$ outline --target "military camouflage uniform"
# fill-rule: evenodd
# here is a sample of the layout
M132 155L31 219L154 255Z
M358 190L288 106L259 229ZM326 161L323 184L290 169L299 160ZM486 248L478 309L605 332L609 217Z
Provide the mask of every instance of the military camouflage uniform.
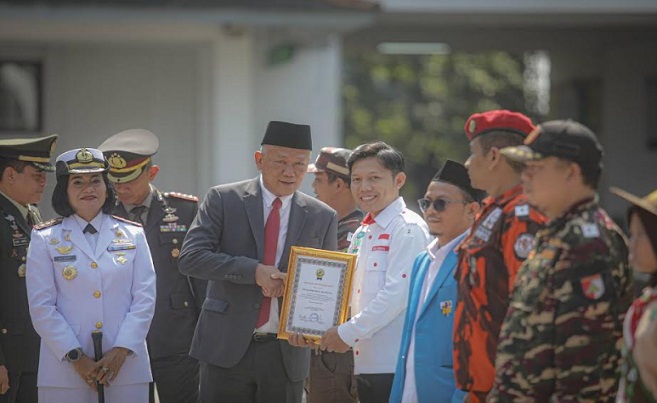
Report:
M598 205L597 199L590 198L573 206L570 210L537 233L535 247L519 271L507 314L501 330L496 362L496 375L494 387L489 396L490 402L533 401L567 401L613 402L617 391L621 358L623 318L632 300L632 278L627 262L628 249L621 231Z

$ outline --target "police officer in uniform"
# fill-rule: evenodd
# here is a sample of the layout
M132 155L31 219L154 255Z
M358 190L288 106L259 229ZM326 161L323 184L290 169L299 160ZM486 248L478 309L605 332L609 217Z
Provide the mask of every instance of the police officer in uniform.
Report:
M161 403L197 402L199 381L197 360L188 355L198 316L199 309L205 296L206 281L185 277L178 270L178 257L183 240L191 223L196 215L198 199L194 196L177 193L163 193L151 184L158 174L159 167L153 164L151 156L158 151L159 141L152 132L141 129L130 129L112 136L100 145L99 149L104 153L110 164L109 178L116 190L119 202L114 214L143 224L157 275L157 298L154 318L147 338L155 386ZM154 388L151 384L151 403L154 399Z
M488 402L536 401L541 402L611 402L615 400L620 373L623 319L633 297L632 275L628 263L628 249L622 232L599 205L596 190L602 169L603 150L592 131L579 123L571 121L550 121L542 124L527 137L523 145L502 149L502 155L526 164L522 177L524 191L530 202L550 219L545 228L537 232L533 248L518 272L516 283L500 333L495 369L497 374Z
M31 227L41 221L40 213L34 204L40 202L46 182L46 172L51 172L55 169L49 162L55 146L57 135L32 139L9 139L0 141L0 235L0 402L37 402L36 372L38 367L39 345L39 337L33 327L29 314L25 282L27 249L30 241Z

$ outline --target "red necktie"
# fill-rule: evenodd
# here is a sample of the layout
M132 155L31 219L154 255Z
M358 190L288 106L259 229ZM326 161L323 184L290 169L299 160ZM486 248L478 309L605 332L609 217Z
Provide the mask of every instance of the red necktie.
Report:
M361 223L363 225L368 225L372 224L376 222L369 212L364 218Z
M280 225L280 208L282 204L281 199L277 198L272 202L272 209L268 217L265 227L264 254L262 263L265 265L275 266L277 248ZM256 323L256 328L259 328L269 321L269 318L271 306L271 298L267 297L263 297L258 319Z

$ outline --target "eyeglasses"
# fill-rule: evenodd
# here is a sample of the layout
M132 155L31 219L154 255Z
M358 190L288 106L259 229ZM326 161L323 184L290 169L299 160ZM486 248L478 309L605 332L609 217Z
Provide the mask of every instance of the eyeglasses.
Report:
M469 202L462 200L455 201L447 199L439 199L433 200L422 198L417 201L420 209L423 213L427 211L431 205L437 212L441 212L446 209L448 204L453 203L467 204Z

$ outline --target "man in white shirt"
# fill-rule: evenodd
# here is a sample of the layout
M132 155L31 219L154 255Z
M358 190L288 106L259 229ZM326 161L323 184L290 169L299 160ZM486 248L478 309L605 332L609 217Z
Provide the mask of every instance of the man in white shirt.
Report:
M457 302L457 284L453 274L458 262L455 249L466 234L479 210L480 192L472 188L467 170L462 164L448 160L430 182L425 195L418 203L432 235L438 237L415 260L411 273L408 305L390 403L423 403L436 402L439 396L441 401L462 402L466 393L456 388L453 367L453 345L452 334L454 316L453 312Z
M356 148L347 163L350 170L352 195L361 209L368 213L353 237L348 252L359 254L353 280L351 306L352 319L340 326L330 328L323 336L320 345L321 350L344 352L350 348L354 349L355 365L354 369L358 382L358 393L361 403L380 402L388 401L393 380L409 288L410 272L414 258L427 247L430 237L427 227L422 218L407 208L399 193L406 180L404 172L404 156L399 152L381 141L362 145Z

